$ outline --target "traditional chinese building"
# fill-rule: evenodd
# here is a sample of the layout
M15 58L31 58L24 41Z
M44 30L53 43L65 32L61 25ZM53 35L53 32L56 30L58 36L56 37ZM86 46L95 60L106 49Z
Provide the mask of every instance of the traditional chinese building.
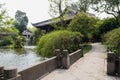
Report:
M46 31L46 32L50 32L50 31L54 30L54 26L52 24L54 23L59 24L60 22L60 21L59 17L56 17L56 18L43 21L41 22L33 23L31 24L37 28L39 28ZM76 5L72 4L71 7L71 9L67 8L63 11L65 11L64 14L65 15L66 15L68 16L64 18L64 22L67 24L71 23L70 22L76 14L77 14L78 10Z
M57 23L55 24L60 24L60 18L59 17L55 17L57 18L46 20L41 22L33 23L32 24L34 27L39 28L46 31L47 32L53 31L54 29L54 25L51 24ZM78 12L78 9L76 5L75 4L71 4L71 7L67 7L63 12L63 15L65 15L64 22L64 23L69 24L70 22ZM96 17L95 16L95 15L91 13L86 13L90 16ZM67 14L67 18L66 16Z

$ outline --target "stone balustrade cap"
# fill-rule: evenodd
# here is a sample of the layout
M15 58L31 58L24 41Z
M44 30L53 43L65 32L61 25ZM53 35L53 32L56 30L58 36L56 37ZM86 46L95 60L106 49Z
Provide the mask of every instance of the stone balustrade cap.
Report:
M0 68L4 68L4 66L0 66Z
M16 67L13 66L9 67L5 67L4 70L13 70L18 68Z
M115 53L110 51L107 53L111 54Z

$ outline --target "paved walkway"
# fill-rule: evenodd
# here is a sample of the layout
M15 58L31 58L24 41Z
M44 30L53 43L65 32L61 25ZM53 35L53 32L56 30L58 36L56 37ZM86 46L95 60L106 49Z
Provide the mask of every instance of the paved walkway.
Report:
M40 80L120 80L120 79L108 76L107 77L106 70L106 65L107 67L106 58L106 53L104 47L99 43L95 43L93 44L92 45L92 50L86 54L83 58L80 59L76 62L67 70L58 69L52 72L48 75L46 76L42 79Z

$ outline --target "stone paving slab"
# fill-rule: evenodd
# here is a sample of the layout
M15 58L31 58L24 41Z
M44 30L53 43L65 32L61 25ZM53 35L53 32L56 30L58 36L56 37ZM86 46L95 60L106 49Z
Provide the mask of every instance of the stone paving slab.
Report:
M71 66L68 70L62 69L58 69L52 72L48 75L41 79L42 80L120 80L120 78L108 76L106 73L107 62L106 61L106 55L107 57L106 51L102 45L100 44L102 43L96 43L92 44L92 50L86 54L83 58L80 59Z

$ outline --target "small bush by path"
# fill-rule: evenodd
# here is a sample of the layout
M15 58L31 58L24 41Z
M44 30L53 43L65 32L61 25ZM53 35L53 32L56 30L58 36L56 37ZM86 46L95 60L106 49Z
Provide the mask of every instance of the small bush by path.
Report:
M79 47L80 42L81 44L82 38L83 37L81 33L77 32L73 32L64 30L62 31L55 31L45 35L41 37L38 43L37 48L38 49L36 49L39 54L44 57L51 57L55 55L54 52L55 49L59 49L63 50L64 49L68 49L70 53L71 52L72 52L78 49Z

